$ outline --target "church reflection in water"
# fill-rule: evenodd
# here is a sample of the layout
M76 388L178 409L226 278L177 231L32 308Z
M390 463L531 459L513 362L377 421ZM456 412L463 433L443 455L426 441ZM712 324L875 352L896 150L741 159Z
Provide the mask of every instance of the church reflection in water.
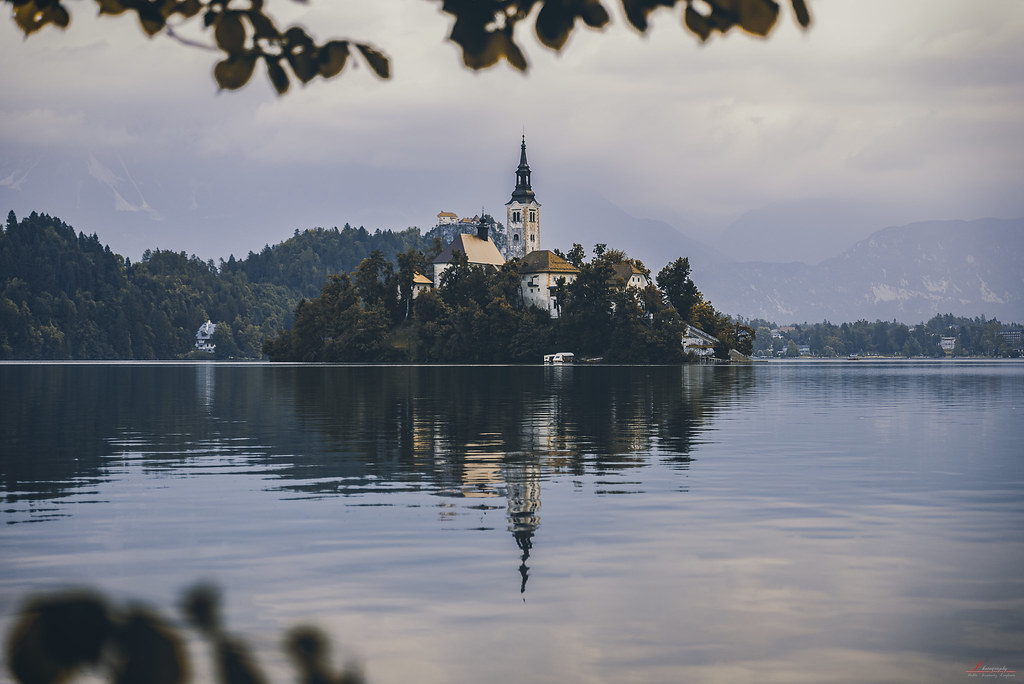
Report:
M0 369L0 376L33 407L32 413L0 415L7 448L18 450L31 443L48 455L47 460L9 459L0 464L10 503L26 502L25 521L37 519L32 507L53 517L63 515L59 508L37 502L58 501L108 477L129 454L146 468L187 469L203 459L244 458L249 472L264 472L271 490L310 496L372 497L414 492L467 499L504 500L506 527L518 547L521 592L526 590L530 559L541 522L541 494L544 483L559 476L608 478L612 474L659 463L673 469L689 469L691 444L719 408L750 392L754 380L749 368L580 366L576 367L299 366L206 364L25 367ZM48 425L67 424L73 429L54 433Z
M415 369L404 394L407 403L397 420L411 423L410 442L396 444L400 461L409 460L417 466L404 477L432 479L438 493L469 499L505 499L507 531L512 534L519 552L520 592L525 593L529 575L528 565L540 524L542 483L557 475L603 475L649 465L656 459L672 468L688 469L690 444L713 412L714 403L750 385L730 369L672 367L655 369L545 367L541 368L481 368ZM497 507L479 503L469 507L489 510ZM493 382L480 382L480 375L492 376ZM396 472L382 477L403 477ZM444 384L443 393L432 389Z

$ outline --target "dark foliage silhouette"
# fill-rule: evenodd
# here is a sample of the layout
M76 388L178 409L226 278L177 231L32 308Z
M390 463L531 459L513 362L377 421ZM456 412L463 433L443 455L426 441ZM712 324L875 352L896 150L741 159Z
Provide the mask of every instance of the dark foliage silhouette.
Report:
M239 89L247 83L261 61L276 92L284 95L294 77L304 84L318 77L335 77L356 60L348 59L356 54L380 79L390 78L392 60L369 42L350 39L331 39L319 45L307 30L300 26L279 27L260 0L95 0L101 15L135 14L143 31L150 36L163 33L185 44L221 51L223 58L214 66L214 78L222 89ZM491 67L503 60L517 70L527 71L527 58L515 39L517 26L534 20L534 32L541 45L558 52L563 49L578 22L597 30L610 23L610 14L600 0L441 0L441 10L454 18L449 38L461 48L463 65L476 70ZM702 41L736 27L753 35L767 36L776 24L780 9L776 0L619 0L628 23L641 34L647 31L652 12L683 7L682 25ZM12 8L14 21L27 36L47 26L66 28L72 23L69 10L61 0L2 0ZM213 29L213 44L197 43L178 35L178 26L200 22L203 29ZM811 19L804 0L789 0L798 24L808 27Z
M71 591L40 596L29 600L22 608L8 636L6 657L11 672L21 684L58 684L69 681L80 671L100 672L114 684L174 684L187 681L190 670L183 638L168 620L151 610L138 606L117 606L98 593L90 591ZM268 681L245 642L225 631L219 613L219 592L211 585L199 584L186 591L180 605L186 621L210 643L217 677L220 684L262 684ZM301 626L293 629L285 637L283 647L290 654L303 684L361 684L364 680L360 669L350 666L337 674L328 663L329 639L315 627Z

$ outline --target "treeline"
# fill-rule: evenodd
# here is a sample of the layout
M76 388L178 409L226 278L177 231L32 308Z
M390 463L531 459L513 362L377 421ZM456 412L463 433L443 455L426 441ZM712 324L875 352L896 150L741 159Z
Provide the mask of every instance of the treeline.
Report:
M688 260L681 257L658 273L657 286L627 287L612 267L629 263L649 277L650 271L621 251L596 245L593 258L587 261L583 247L577 244L566 254L559 254L581 271L573 282L559 284L560 317L552 319L546 311L523 305L518 260L512 260L497 268L473 267L461 252L444 272L437 286L413 298L413 276L426 270L428 259L422 251L411 249L397 256L397 267L376 250L351 273L331 276L318 297L298 304L294 326L266 343L262 351L273 361L392 361L486 363L538 362L544 354L560 349L613 362L646 363L677 363L687 360L680 342L687 320L722 340L715 353L725 358L732 347L746 354L753 350L754 330L713 309L691 280Z
M1020 341L1015 342L1000 333L1008 327L999 321L983 317L967 318L946 314L936 316L926 322L911 326L894 321L859 321L852 323L833 324L827 321L820 323L782 326L760 319L745 322L756 330L755 355L796 357L801 355L801 346L809 355L829 358L854 354L910 357L977 356L1016 357L1020 355ZM952 341L952 348L946 351L940 344L943 338Z
M315 297L330 275L352 272L368 254L378 249L388 261L394 260L399 253L412 249L426 249L429 244L417 228L409 228L401 232L385 231L368 232L364 227L354 228L347 224L342 228L315 228L301 232L296 229L293 238L272 247L267 244L259 254L250 251L245 259L237 261L233 255L221 265L221 273L244 273L251 283L269 283L286 287L303 297Z
M354 268L373 249L395 252L428 245L416 229L370 233L362 228L308 230L244 260L229 259L218 264L179 252L148 249L137 264L113 252L96 237L77 232L59 219L35 213L19 221L12 211L0 232L0 359L177 359L193 350L197 328L208 319L216 323L216 357L259 358L264 341L291 326L295 307L309 293L318 292L328 274Z

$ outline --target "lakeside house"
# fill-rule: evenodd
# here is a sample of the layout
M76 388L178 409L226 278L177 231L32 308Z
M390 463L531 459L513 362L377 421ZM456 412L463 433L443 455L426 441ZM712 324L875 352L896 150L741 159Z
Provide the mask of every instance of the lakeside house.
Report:
M216 351L216 345L210 341L216 329L216 325L209 319L201 325L196 334L195 350L212 353Z
M711 360L714 356L714 347L719 341L717 338L687 323L686 328L682 336L681 341L684 352L691 352L695 354L699 360Z

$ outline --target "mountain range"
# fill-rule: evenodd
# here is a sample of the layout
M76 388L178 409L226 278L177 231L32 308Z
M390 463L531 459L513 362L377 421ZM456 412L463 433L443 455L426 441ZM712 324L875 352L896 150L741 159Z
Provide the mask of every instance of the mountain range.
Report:
M718 309L734 315L786 323L894 319L907 323L923 322L940 313L997 318L1005 322L1024 322L1024 219L1005 220L992 218L969 221L931 221L881 229L838 255L815 264L751 262L693 264L693 279Z

